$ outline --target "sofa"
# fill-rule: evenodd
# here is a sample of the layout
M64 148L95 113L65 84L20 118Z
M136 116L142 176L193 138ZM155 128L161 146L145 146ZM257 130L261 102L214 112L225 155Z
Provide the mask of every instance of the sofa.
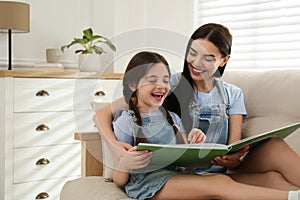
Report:
M243 137L247 137L256 134L271 130L300 121L300 68L298 69L274 69L252 70L227 70L222 77L224 80L240 87L244 94L245 103L248 114L243 125ZM112 155L105 141L101 140L101 134L97 133L77 133L76 138L82 141L82 177L68 182L63 186L60 196L60 200L129 200L125 193L111 181ZM300 155L300 131L299 129L285 139L290 146Z

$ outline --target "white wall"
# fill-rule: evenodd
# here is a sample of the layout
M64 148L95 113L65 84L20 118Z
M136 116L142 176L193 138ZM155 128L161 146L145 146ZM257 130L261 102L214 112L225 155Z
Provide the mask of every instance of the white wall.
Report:
M23 0L23 2L30 3L31 29L29 33L17 34L13 34L12 40L13 44L13 68L16 69L31 69L35 62L45 62L45 48L59 48L63 45L68 43L75 37L81 37L83 28L92 27L95 33L111 38L115 43L117 47L117 53L110 53L102 56L105 64L112 66L113 64L116 72L123 72L128 60L136 50L149 49L161 52L168 60L171 66L181 69L182 60L182 56L185 49L185 41L193 30L193 21L192 4L193 0L41 0ZM0 32L0 65L1 69L6 69L8 53L7 34ZM74 53L74 47L65 51L61 58L61 62L68 67L77 67L77 57Z
M188 37L193 32L193 0L122 0L124 1L115 0L114 10L115 14L114 38L118 46L120 47L115 56L115 72L123 72L125 66L132 55L137 51L148 49L159 52L166 57L174 71L182 70L183 57Z

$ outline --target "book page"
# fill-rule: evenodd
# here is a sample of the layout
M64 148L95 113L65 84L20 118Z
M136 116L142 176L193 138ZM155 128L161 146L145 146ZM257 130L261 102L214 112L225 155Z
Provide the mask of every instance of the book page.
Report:
M186 148L203 149L228 149L228 146L226 145L213 143L209 143L193 144L158 144L144 143L140 143L138 146L138 150L141 150L142 146L144 148L149 147L166 148Z
M284 138L291 134L292 133L299 128L300 128L300 122L299 122L297 123L296 123L286 126L270 131L256 135L240 140L229 145L230 146L232 147L230 153L237 151L243 147L247 145L253 146L258 144L261 142L262 142L271 137L275 137Z

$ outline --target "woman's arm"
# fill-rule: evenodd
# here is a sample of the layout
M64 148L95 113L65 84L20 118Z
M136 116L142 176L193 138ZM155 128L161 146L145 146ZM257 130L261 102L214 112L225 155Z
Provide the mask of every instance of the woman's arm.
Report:
M235 168L240 165L241 160L240 159L248 150L249 149L248 145L237 152L232 154L223 156L221 157L219 156L214 158L213 163L213 164L227 167L227 168L231 169ZM230 144L241 139L242 134L242 130L243 116L238 114L234 114L236 115L230 115L229 118L229 135L228 144Z
M242 128L243 120L243 116L239 114L229 115L229 122L228 120L229 126L228 133L229 137L228 140L228 144L230 144L241 139L242 135Z
M123 97L119 99L106 106L102 108L97 111L96 112L93 119L96 125L96 126L100 133L102 137L106 140L114 154L118 157L119 157L124 153L124 149L127 150L132 147L129 144L117 141L114 134L112 127L112 123L113 117L117 110L122 109L128 109L128 106L125 101Z
M129 174L128 170L123 170L119 169L120 167L119 165L118 168L113 170L112 177L114 182L118 187L122 187L127 183L129 178ZM115 160L115 163L117 163L117 166L119 162Z

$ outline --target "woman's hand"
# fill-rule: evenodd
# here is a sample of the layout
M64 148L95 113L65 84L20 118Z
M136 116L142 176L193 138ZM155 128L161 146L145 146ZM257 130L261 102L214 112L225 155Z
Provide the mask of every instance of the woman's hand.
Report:
M229 169L231 169L235 168L239 166L242 160L241 160L247 151L248 151L249 147L250 146L246 146L239 150L239 151L229 155L221 156L217 156L212 160L212 164L220 166L223 166Z
M190 143L191 144L196 144L203 143L205 141L206 137L204 133L199 129L195 128L193 128L189 134L188 136L188 140Z
M131 169L138 169L146 167L149 164L152 153L148 151L136 151L137 146L131 148L123 154L119 161L117 167L120 169L116 169L122 171L127 172Z

